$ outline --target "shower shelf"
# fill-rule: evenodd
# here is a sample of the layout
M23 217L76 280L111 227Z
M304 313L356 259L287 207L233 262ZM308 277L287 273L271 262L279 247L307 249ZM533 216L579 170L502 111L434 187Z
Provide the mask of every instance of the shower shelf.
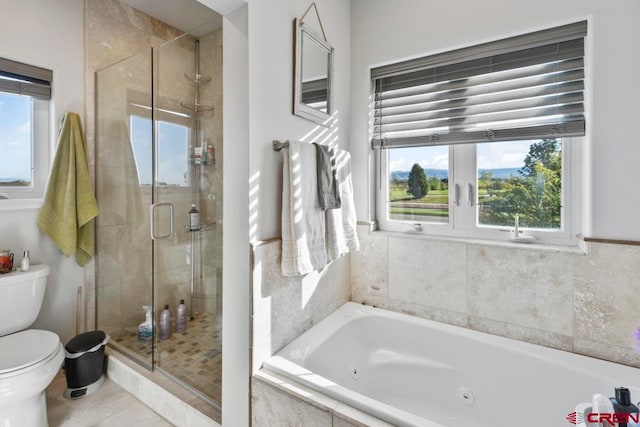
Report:
M201 112L210 111L214 110L214 107L212 106L201 104L189 105L183 102L180 102L181 106L187 109L196 113Z
M211 81L211 77L206 76L199 74L194 74L184 73L184 76L193 83L196 84L205 83Z
M211 223L205 224L201 226L197 229L195 230L191 230L188 226L184 226L185 233L186 232L195 232L206 231L214 229L217 227L217 222L213 222Z

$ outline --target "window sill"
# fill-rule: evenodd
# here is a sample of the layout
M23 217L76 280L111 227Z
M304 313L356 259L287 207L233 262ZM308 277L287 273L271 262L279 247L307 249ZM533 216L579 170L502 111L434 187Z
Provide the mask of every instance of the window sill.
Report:
M585 255L588 253L587 244L584 240L580 239L577 245L566 246L533 242L526 242L528 243L466 237L460 237L433 235L417 232L403 232L382 230L376 229L375 225L371 225L370 232L390 237L412 239L418 239L449 242L455 242L469 244L518 249L546 251L561 253L568 253L580 255Z
M0 211L21 210L33 210L40 209L43 203L43 199L0 199Z

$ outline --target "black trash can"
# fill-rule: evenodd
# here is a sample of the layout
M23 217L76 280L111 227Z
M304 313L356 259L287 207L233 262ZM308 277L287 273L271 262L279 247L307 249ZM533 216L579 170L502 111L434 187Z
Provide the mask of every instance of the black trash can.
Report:
M71 399L79 398L92 393L97 390L104 381L103 368L104 370L105 346L109 340L109 336L102 331L93 331L80 334L75 337L68 342L65 347L65 356L64 369L67 382L67 388L64 393L64 397Z

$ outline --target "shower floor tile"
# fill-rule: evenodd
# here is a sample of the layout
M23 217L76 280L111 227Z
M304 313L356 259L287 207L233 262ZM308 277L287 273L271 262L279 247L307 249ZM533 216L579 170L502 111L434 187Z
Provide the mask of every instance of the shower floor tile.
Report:
M221 343L221 322L218 315L207 313L197 315L194 320L189 320L186 333L175 333L167 340L157 341L156 354L156 367L160 368L177 379L185 383L215 402L219 404L221 400L222 362ZM151 362L151 343L139 342L136 334L126 333L116 337L112 337L111 341L115 347L144 361Z

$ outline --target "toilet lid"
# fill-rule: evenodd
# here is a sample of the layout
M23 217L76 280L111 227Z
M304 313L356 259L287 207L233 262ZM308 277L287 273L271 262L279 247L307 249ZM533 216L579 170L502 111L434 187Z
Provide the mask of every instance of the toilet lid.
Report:
M45 359L56 351L59 346L59 338L55 333L48 331L31 329L0 337L0 375L24 368L37 363Z

